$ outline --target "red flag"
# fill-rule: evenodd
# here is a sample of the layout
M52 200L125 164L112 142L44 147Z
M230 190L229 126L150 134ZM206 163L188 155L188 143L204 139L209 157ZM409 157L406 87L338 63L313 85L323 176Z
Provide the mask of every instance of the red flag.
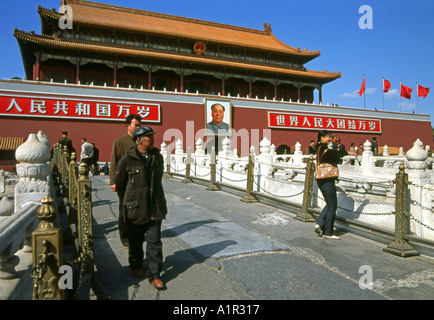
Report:
M414 90L409 87L405 86L401 84L400 85L400 93L401 97L408 98L406 99L411 99L411 92Z
M431 88L426 88L422 86L421 87L418 83L417 87L418 93L418 97L423 96L424 99L428 94L430 89Z
M365 76L360 90L359 92L358 92L361 97L362 95L365 91Z
M383 79L383 92L386 92L386 94L391 87L391 85L389 81L385 79Z

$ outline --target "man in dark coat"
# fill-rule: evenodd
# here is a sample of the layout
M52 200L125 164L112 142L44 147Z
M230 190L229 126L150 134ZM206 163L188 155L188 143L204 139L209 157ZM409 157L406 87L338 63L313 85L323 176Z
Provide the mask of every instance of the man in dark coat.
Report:
M58 139L58 144L61 144L62 146L62 153L63 151L63 147L66 145L68 149L69 154L70 154L76 150L73 148L73 144L71 139L66 136L68 136L68 132L67 131L63 131L62 134L62 138Z
M98 164L99 158L99 150L95 145L95 143L91 143L91 144L93 148L93 155L92 159L93 173L95 175L99 175L99 168Z
M116 192L116 188L114 180L118 162L129 150L135 146L135 142L131 139L134 132L141 124L141 117L135 114L131 114L126 117L126 133L118 138L113 142L109 171L109 181L110 187L113 192ZM123 225L120 220L118 224L119 228L120 240L124 248L128 248L128 240L126 235L124 234ZM123 205L121 197L119 200L119 210L120 212Z
M378 156L378 150L379 152L378 147L377 138L375 137L373 137L371 143L371 151L372 151L374 156Z
M121 220L125 225L125 231L129 241L129 264L134 276L140 277L144 275L143 264L144 253L143 246L145 235L147 241L146 250L147 274L151 283L158 289L164 288L164 284L160 278L163 260L161 236L161 224L167 213L167 206L162 183L162 179L164 167L164 160L159 149L154 147L154 132L152 128L146 127L139 127L134 131L132 138L136 145L131 149L127 153L118 163L114 179L117 193L123 201L122 212L120 212Z

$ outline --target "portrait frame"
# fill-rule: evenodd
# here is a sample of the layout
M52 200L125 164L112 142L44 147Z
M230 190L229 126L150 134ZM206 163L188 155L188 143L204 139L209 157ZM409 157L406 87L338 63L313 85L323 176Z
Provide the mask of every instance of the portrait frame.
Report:
M204 105L205 123L205 128L206 136L232 136L232 105L230 100L218 99L205 99ZM218 104L224 107L224 114L222 124L223 128L225 127L228 129L217 129L213 118L211 107Z

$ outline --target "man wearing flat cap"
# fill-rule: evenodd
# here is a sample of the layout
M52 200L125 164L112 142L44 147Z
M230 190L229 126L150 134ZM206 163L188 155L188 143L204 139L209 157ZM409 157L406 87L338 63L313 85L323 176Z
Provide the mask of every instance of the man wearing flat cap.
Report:
M123 204L120 214L125 227L125 232L129 241L129 255L128 259L130 267L134 276L141 277L145 275L143 264L144 255L143 244L146 235L146 272L150 282L158 289L164 289L164 284L160 277L163 259L161 236L161 224L167 213L167 206L162 183L162 179L164 167L164 160L159 149L154 147L154 131L151 127L142 126L134 130L132 138L135 144L118 163L114 179L116 191Z

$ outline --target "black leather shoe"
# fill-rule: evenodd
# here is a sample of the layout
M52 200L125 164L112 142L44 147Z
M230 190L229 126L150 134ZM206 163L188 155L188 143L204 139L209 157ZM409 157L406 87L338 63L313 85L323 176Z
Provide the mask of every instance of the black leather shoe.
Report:
M142 277L144 276L144 272L143 268L139 268L141 269L133 269L131 270L133 275L136 277Z
M121 239L121 243L124 248L127 249L129 248L129 240L127 239Z

